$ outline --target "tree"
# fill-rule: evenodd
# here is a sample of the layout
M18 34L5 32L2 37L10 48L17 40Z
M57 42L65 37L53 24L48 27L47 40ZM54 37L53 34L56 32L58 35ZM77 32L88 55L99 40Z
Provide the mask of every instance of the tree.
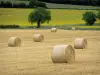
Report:
M100 19L100 9L99 12L97 14L97 18Z
M33 8L37 6L38 1L36 0L30 0L29 5L29 7Z
M36 9L29 14L28 19L28 20L31 24L36 23L37 23L37 28L40 28L40 24L45 22L49 23L49 22L51 19L51 12L48 10L42 7L37 7Z
M47 8L46 3L38 1L37 3L37 7L42 7Z
M20 8L26 8L27 7L25 3L19 3L18 6Z
M92 12L87 12L83 14L83 18L82 19L87 23L85 24L92 25L95 23L96 19L96 14Z

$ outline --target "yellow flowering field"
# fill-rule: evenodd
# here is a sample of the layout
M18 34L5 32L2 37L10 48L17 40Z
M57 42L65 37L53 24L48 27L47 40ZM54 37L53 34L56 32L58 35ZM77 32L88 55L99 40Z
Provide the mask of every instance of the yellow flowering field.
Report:
M49 23L50 24L46 23L42 24L43 26L48 25L48 26L51 25L61 25L59 26L64 25L68 25L71 24L69 25L77 24L81 24L85 23L82 19L83 12L84 13L90 11L97 13L97 11L95 10L75 10L61 9L50 9L51 13L52 19ZM28 15L33 11L35 10L33 9L20 9L16 8L18 9L14 8L0 8L0 25L5 24L7 25L12 24L10 25L14 24L27 26L25 25L31 25L28 21ZM32 24L35 26L36 24L37 23ZM97 23L99 22L98 20Z

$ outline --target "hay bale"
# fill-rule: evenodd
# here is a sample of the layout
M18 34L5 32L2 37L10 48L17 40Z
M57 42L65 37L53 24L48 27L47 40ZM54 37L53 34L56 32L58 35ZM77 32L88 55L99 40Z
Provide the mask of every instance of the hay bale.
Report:
M21 43L21 40L17 37L10 37L8 41L8 46L13 47L20 47Z
M55 27L51 28L51 32L57 32L57 28L53 28Z
M74 42L74 48L77 49L83 49L87 47L87 42L86 38L76 38Z
M75 27L72 27L72 30L75 30Z
M55 63L73 63L75 60L75 52L72 46L70 45L56 45L53 49L52 53L51 58L54 64Z
M42 42L44 40L44 36L41 34L35 34L33 37L34 42Z

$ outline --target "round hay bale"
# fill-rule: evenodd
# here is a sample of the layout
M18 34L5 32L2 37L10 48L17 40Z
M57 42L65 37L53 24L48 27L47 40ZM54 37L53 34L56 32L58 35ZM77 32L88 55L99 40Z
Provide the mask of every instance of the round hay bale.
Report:
M33 37L34 42L42 42L44 40L44 36L41 34L35 34Z
M72 46L70 45L57 45L55 46L54 47L52 53L51 58L54 64L55 63L73 63L75 60L75 52Z
M75 27L72 27L72 30L75 30Z
M51 28L51 32L57 32L57 28L53 28L55 27Z
M13 47L20 47L21 43L21 40L17 37L10 37L8 41L8 46Z
M83 49L87 47L87 42L86 38L76 38L74 42L74 48L77 49Z

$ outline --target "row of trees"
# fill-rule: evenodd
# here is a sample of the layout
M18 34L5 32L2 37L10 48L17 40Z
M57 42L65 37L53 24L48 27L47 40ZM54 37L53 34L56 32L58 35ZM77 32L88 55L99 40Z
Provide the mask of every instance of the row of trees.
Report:
M51 12L47 9L39 7L40 8L37 8L32 12L29 14L28 19L28 20L31 24L36 23L37 23L37 28L40 28L41 24L45 22L49 23L49 22L51 19ZM100 21L100 9L99 12L96 14L92 12L85 12L83 15L82 21L83 19L86 23L86 25L93 25L95 23L96 19L99 19Z
M13 4L12 2L8 2L7 0L7 2L1 1L0 3L0 7L5 8L28 8L39 7L43 7L47 8L46 4L43 2L49 2L56 3L65 4L69 4L82 5L91 5L100 6L100 0L30 0L26 0L27 3L27 1L30 3L28 4L24 3L20 3L16 4L16 3Z
M38 7L42 7L47 8L46 3L38 1L39 0L30 0L29 5L31 8Z
M81 5L91 5L100 6L100 0L40 0L38 1L42 1L54 3L66 4L70 4Z
M25 3L13 4L12 3L7 1L8 2L1 1L0 6L2 8L28 8L30 6L25 4Z
M35 0L30 0L29 3L29 4L22 3L18 3L18 4L7 1L8 2L1 1L0 3L0 7L3 8L29 8L42 7L47 8L46 4L43 2L42 2Z

